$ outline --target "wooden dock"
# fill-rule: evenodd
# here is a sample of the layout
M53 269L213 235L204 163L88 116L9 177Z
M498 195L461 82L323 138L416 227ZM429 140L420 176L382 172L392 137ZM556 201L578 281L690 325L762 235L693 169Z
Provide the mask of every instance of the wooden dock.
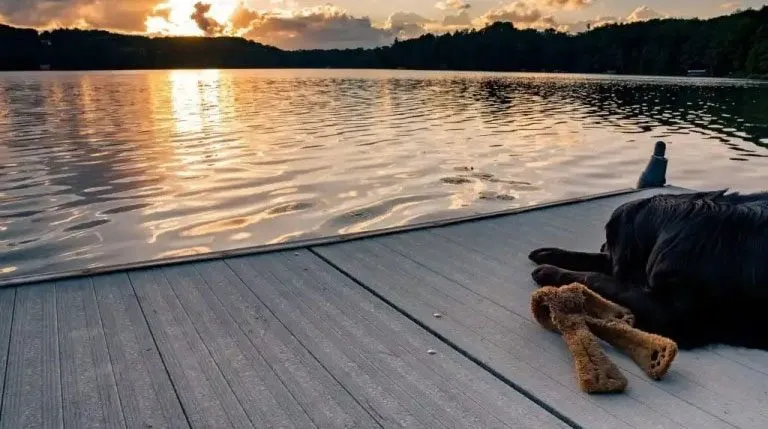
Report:
M579 391L574 379L571 358L560 337L538 326L529 311L533 264L525 257L531 249L543 246L596 249L601 245L603 224L612 210L622 202L660 192L680 192L677 187L613 195L469 221L280 251L232 256L216 255L202 260L61 278L0 288L0 428L310 428L450 427L455 428L768 428L768 353L722 347L680 354L664 381L651 381L626 356L610 353L631 382L626 394L591 397Z

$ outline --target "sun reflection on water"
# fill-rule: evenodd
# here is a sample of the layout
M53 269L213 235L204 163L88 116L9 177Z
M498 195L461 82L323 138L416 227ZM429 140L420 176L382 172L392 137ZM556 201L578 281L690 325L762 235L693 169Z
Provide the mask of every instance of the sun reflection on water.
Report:
M176 130L181 133L200 132L205 128L221 126L221 100L219 96L220 88L220 70L191 71L185 70L174 70L169 73L168 78L171 90L171 100Z
M160 70L146 71L5 74L0 77L0 136L0 179L0 277L131 262L374 229L512 207L631 186L649 156L649 144L658 139L668 140L677 163L668 180L692 188L707 187L706 177L727 177L731 187L761 186L768 157L760 143L768 142L765 116L768 90L751 83L749 87L708 79L711 90L703 93L691 84L665 78L654 84L627 78L537 76L518 74L338 70Z

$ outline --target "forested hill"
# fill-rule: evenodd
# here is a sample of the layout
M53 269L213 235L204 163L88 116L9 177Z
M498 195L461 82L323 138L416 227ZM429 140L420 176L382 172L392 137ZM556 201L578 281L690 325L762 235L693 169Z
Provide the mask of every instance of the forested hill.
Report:
M509 23L496 23L482 29L439 35L426 35L416 39L397 41L391 46L372 49L287 51L238 38L193 38L171 37L156 38L122 35L103 31L59 30L43 32L0 25L0 70L33 70L47 64L53 69L231 68L260 67L445 69L458 70L598 72L629 74L682 75L694 68L715 76L768 76L768 5L759 10L749 10L708 20L690 19L668 19L637 23L608 25L575 35L553 31L519 30Z

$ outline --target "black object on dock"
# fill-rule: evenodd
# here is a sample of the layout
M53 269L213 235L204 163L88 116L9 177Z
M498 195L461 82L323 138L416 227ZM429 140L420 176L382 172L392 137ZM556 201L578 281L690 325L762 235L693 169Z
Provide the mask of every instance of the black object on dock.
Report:
M650 159L648 165L641 175L637 184L637 188L641 189L663 187L666 183L666 174L668 162L667 158L665 157L666 145L663 141L658 141L655 146L653 155Z

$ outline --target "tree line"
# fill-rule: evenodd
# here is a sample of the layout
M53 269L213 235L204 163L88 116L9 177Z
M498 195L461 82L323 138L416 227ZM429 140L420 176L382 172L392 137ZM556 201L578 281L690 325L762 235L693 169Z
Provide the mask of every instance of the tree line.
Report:
M711 19L668 19L606 25L576 35L552 30L517 29L512 23L496 22L483 28L438 35L429 34L413 39L395 42L389 46L367 49L287 51L236 37L199 38L193 37L150 37L118 34L100 30L59 29L44 32L0 25L0 70L37 70L43 67L58 70L199 68L358 68L568 72L658 75L685 75L691 70L701 70L712 76L768 76L768 5L758 10L751 9Z

